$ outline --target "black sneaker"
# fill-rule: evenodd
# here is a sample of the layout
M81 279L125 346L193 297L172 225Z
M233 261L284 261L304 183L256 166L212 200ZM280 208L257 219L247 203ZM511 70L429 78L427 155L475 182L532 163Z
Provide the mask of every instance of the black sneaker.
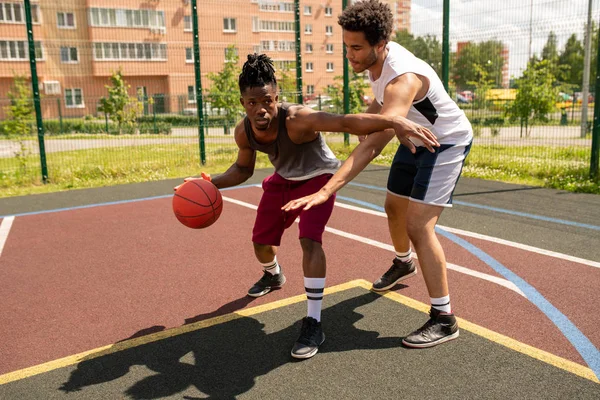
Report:
M261 279L254 284L248 291L248 296L255 297L260 297L268 293L273 289L280 288L287 281L282 271L279 274L273 275L265 271Z
M390 289L399 282L417 274L416 267L412 259L407 262L403 262L395 258L393 264L383 276L373 283L372 290L379 291L384 291Z
M324 342L325 336L322 330L321 322L316 321L316 319L309 317L305 317L302 322L302 326L300 336L296 342L291 352L292 357L300 359L306 359L315 355L318 351L319 346Z
M450 340L456 339L459 335L458 325L454 315L449 313L445 313L431 307L430 312L430 318L423 326L406 337L402 342L405 346L415 348L423 348L432 347Z

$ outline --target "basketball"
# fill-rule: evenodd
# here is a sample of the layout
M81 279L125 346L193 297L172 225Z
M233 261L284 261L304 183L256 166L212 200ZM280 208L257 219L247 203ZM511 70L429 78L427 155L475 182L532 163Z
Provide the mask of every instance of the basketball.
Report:
M184 225L190 228L197 229L205 228L213 224L219 217L221 213L223 205L223 201L220 191L209 181L202 179L195 179L183 183L175 192L172 203L173 211L177 219Z

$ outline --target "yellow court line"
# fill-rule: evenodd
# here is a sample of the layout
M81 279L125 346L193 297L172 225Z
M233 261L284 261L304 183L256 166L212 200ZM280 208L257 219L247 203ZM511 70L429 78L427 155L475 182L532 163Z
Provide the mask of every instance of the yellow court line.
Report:
M26 378L110 354L208 327L272 310L301 302L306 300L305 293L288 298L201 321L179 327L105 346L31 367L8 373L0 376L0 385ZM511 349L599 384L600 382L592 370L581 365L520 342L462 319L458 318L461 329L468 331ZM429 311L430 306L394 292L389 291L380 295L414 309L425 313ZM359 279L325 289L325 294L327 295L358 287L371 290L372 284L365 280Z
M600 381L591 369L571 361L534 347L528 345L511 338L465 320L460 318L457 318L461 330L465 330L528 356L592 381L596 383L600 383ZM397 293L388 291L383 294L384 297L425 313L429 312L430 306ZM361 287L370 290L373 285L369 282L361 279L360 282L354 281Z
M302 294L266 304L237 311L233 313L219 316L159 332L101 347L41 364L1 375L0 376L0 385L19 380L96 358L121 351L183 334L197 330L224 323L244 317L248 317L257 314L301 302L306 300L306 295ZM338 285L325 289L325 294L331 294L360 286L360 281L351 281L346 283Z

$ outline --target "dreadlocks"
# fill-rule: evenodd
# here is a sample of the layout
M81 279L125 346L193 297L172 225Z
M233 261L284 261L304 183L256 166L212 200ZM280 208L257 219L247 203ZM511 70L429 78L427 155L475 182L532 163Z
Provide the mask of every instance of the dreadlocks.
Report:
M267 55L254 53L247 56L247 60L243 66L242 71L239 76L239 89L242 94L248 87L261 87L267 85L277 86L277 83L275 75L275 71L272 60Z

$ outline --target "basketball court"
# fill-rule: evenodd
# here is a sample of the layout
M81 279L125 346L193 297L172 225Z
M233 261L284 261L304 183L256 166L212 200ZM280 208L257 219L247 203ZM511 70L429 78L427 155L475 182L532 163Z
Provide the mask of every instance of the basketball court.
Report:
M428 299L421 273L382 295L369 291L370 283L390 266L392 248L382 208L387 168L372 166L341 192L324 237L328 271L322 318L326 341L312 360L296 361L289 354L306 311L297 223L285 233L278 257L288 280L283 288L255 300L244 295L261 274L249 238L262 190L256 186L271 171L259 171L243 186L222 191L224 202L221 218L206 230L192 230L177 222L171 208L172 188L179 180L15 198L0 199L0 274L1 288L0 398L15 399L86 398L183 398L187 399L370 398L600 398L600 334L595 316L600 288L600 197L461 178L455 196L455 206L443 213L438 233L447 255L451 298L461 328L460 339L429 349L418 350L402 348L401 339L427 320Z

